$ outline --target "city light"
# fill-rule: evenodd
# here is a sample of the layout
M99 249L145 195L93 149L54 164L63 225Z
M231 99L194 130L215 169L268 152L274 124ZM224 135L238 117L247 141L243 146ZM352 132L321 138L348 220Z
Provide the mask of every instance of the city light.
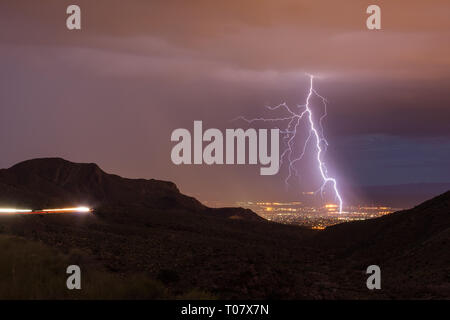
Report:
M250 209L264 218L270 221L279 223L305 226L317 230L322 230L329 226L345 222L356 221L377 218L402 209L382 206L347 205L341 213L339 204L330 203L320 206L293 201L291 202L276 202L255 201L253 202L237 202L233 205ZM227 206L230 204L221 203L217 203L216 206Z
M304 158L308 145L313 142L315 152L316 164L319 172L322 179L322 183L318 191L323 195L326 186L330 185L334 191L335 199L339 204L338 208L340 214L343 213L343 199L338 189L338 183L336 179L329 174L323 158L328 146L328 143L324 136L322 124L323 119L327 116L327 100L316 91L314 87L314 75L309 75L310 83L306 100L304 105L298 105L299 110L291 108L285 103L272 107L267 107L270 111L283 110L289 115L272 118L265 118L261 117L250 119L240 116L234 120L240 119L248 123L259 122L286 123L284 128L280 132L283 136L283 140L286 141L286 147L280 157L280 164L287 160L288 164L288 174L284 181L287 189L289 186L289 180L298 174L295 164ZM299 137L299 132L303 123L302 120L306 120L306 126L309 133L306 139L304 139L302 151L299 155L295 156L295 144ZM313 112L311 100L314 96L319 98L322 102L324 107L324 113L316 119L313 115ZM311 195L309 191L305 194Z

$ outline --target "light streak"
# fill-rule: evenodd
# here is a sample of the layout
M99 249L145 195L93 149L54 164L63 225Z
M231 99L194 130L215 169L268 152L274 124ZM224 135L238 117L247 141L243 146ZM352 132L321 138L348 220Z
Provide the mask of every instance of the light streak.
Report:
M306 153L307 147L312 139L315 143L317 167L322 179L322 184L319 190L323 193L325 188L328 184L332 185L335 197L339 204L339 213L342 213L343 205L343 200L339 192L336 179L328 175L327 169L325 163L322 158L328 147L328 143L324 136L324 132L322 124L323 120L327 115L327 100L314 89L314 76L309 74L310 82L309 89L305 104L296 106L300 111L293 110L285 103L272 107L266 107L271 111L276 111L281 109L289 114L283 117L269 118L265 118L261 117L252 119L248 119L241 116L234 120L241 119L248 123L259 122L273 122L288 121L284 129L280 129L280 133L284 135L283 139L286 141L286 148L282 153L280 157L280 166L285 161L289 162L288 169L288 174L284 181L287 187L289 182L293 175L297 176L298 173L295 167L296 163L303 159ZM303 119L305 119L309 128L307 137L303 144L302 151L299 155L295 157L293 148L296 141L297 131ZM322 102L324 106L324 113L319 119L317 125L314 121L310 101L312 96L318 97Z
M90 212L91 210L90 208L86 207L75 207L73 208L52 209L44 209L41 211L46 212Z
M0 208L0 213L28 213L33 211L29 209L20 209L4 208Z
M7 214L41 214L62 213L85 213L92 212L92 209L87 207L73 207L71 208L64 208L35 210L29 209L24 209L4 208L0 208L0 213Z

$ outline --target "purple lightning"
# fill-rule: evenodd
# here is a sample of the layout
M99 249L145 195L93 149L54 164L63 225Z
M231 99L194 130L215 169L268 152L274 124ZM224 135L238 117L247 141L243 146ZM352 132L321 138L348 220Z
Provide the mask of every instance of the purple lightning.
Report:
M298 174L294 165L304 157L308 145L312 138L315 142L317 165L323 181L320 190L322 195L326 185L331 183L337 200L339 203L339 213L342 213L343 205L343 201L337 186L337 181L335 178L328 176L327 168L321 156L326 152L328 143L324 137L322 122L327 115L327 102L325 98L317 93L314 87L314 76L309 74L310 82L309 91L304 105L297 105L300 110L298 113L294 111L285 103L272 107L266 107L272 111L282 108L290 114L286 117L274 118L261 118L247 119L241 116L237 118L250 123L258 121L267 122L271 122L288 121L286 127L279 132L284 136L283 138L286 142L286 148L281 155L280 160L281 165L286 158L289 164L288 169L288 175L284 181L287 187L290 178L294 175ZM297 134L297 130L303 117L307 117L307 122L309 125L309 134L304 143L301 153L296 158L292 158L294 153L293 148ZM321 99L325 110L324 114L320 117L318 125L319 132L313 120L313 113L310 107L310 98L314 95Z

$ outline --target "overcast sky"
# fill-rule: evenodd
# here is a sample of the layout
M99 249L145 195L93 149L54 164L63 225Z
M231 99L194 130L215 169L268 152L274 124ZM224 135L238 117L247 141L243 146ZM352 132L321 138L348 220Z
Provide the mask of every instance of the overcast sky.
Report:
M450 1L376 1L382 8L382 31L368 31L365 26L367 1L278 1L256 0L234 1L105 1L40 1L2 0L0 6L0 167L4 168L30 158L56 156L77 162L96 162L106 171L128 177L155 178L174 181L183 192L205 200L277 199L289 195L293 199L301 191L316 190L317 171L311 159L298 166L303 176L287 192L284 187L285 168L277 176L263 177L259 175L259 166L174 166L170 159L170 133L178 127L192 129L193 120L203 120L203 127L226 128L240 126L230 120L240 115L254 117L263 114L265 106L286 102L292 105L304 103L308 87L307 73L316 74L316 90L328 99L328 116L324 122L329 149L325 159L331 173L345 186L398 184L421 182L450 182ZM67 31L65 23L67 5L78 3L82 11L82 31Z

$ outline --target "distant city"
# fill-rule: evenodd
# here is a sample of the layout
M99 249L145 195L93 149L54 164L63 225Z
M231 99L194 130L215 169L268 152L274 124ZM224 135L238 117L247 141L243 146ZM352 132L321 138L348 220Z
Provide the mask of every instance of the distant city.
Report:
M358 205L344 207L343 212L339 214L339 208L337 204L327 204L315 207L310 205L306 205L301 202L256 202L249 201L245 202L235 202L232 206L236 206L250 209L267 220L285 224L299 225L308 227L314 229L325 229L326 227L345 222L364 220L380 217L403 209L384 206L356 206ZM230 206L230 204L226 204L217 202L205 201L205 204L212 207Z

